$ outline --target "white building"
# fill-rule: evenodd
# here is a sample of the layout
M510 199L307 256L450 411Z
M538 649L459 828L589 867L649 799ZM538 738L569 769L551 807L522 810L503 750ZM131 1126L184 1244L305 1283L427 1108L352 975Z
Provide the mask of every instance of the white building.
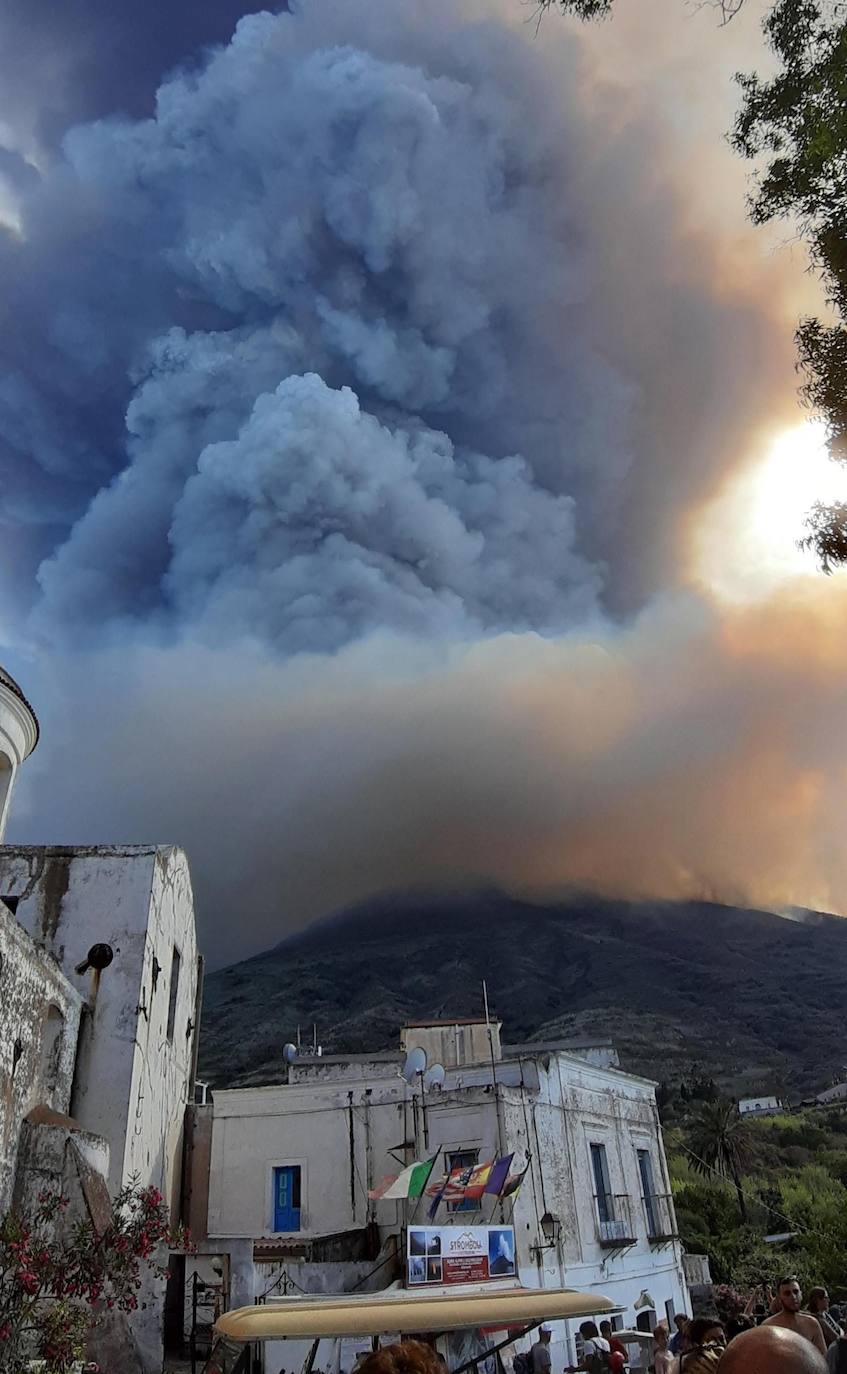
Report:
M171 846L1 847L0 852L0 1047L0 1205L8 1201L22 1123L36 1104L69 1115L75 1128L104 1143L99 1158L108 1159L108 1187L113 1197L129 1180L158 1187L171 1205L174 1221L180 1217L185 1111L193 1099L201 988L190 877L185 853ZM0 823L6 818L15 771L37 740L38 725L19 688L0 669ZM162 1369L164 1312L151 1287L148 1306L138 1313L132 1329L142 1367L149 1372Z
M752 1115L766 1115L779 1113L781 1109L780 1099L773 1095L765 1095L756 1097L746 1097L739 1099L738 1106L739 1113L743 1116Z
M208 1194L206 1253L218 1255L228 1276L229 1305L242 1305L291 1282L310 1291L346 1291L354 1287L384 1287L403 1271L404 1227L425 1220L427 1204L368 1200L368 1193L384 1175L398 1172L404 1162L438 1156L436 1171L515 1153L515 1167L528 1158L529 1170L515 1200L490 1199L456 1210L441 1204L437 1225L513 1224L520 1279L529 1286L593 1288L621 1304L620 1324L648 1327L689 1307L653 1083L618 1071L608 1045L499 1048L499 1026L493 1027L490 1047L485 1024L453 1021L403 1029L403 1046L437 1048L446 1072L441 1087L400 1078L401 1054L380 1054L300 1060L282 1070L278 1084L215 1092L213 1106L196 1109L192 1192L196 1211ZM575 1333L562 1322L554 1335L553 1367L576 1362ZM267 1351L267 1370L291 1366L292 1351Z

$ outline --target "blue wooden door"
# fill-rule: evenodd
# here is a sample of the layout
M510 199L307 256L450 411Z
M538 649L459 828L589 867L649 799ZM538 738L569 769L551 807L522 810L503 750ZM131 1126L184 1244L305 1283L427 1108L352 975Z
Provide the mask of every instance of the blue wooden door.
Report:
M290 1232L299 1231L301 1222L300 1166L284 1166L274 1168L273 1175L274 1192L273 1199L273 1228L275 1232Z

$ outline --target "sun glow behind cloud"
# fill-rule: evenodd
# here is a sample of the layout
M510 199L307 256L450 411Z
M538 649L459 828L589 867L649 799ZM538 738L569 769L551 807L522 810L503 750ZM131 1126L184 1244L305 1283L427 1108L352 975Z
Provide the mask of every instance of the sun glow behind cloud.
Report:
M803 535L805 517L815 502L847 501L847 471L828 457L824 428L819 422L807 422L778 434L762 457L731 480L702 513L694 538L696 577L723 601L738 604L753 601L773 593L780 585L795 579L821 576L814 554L797 546Z

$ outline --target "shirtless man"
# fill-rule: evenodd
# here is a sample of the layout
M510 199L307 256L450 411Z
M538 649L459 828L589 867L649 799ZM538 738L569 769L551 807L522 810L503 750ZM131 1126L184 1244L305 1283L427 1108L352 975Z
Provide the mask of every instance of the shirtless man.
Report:
M780 1280L776 1295L779 1302L779 1310L764 1321L762 1326L775 1326L789 1329L806 1338L816 1347L822 1356L826 1357L826 1347L819 1323L814 1316L801 1312L802 1292L797 1279L789 1276Z

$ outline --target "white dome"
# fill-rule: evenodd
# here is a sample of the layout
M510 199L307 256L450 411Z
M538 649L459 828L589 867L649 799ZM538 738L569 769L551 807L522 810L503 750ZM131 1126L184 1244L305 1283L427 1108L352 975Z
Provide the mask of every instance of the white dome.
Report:
M38 742L39 728L37 717L17 683L4 669L0 666L0 841L4 832L12 788L18 767L32 752Z

